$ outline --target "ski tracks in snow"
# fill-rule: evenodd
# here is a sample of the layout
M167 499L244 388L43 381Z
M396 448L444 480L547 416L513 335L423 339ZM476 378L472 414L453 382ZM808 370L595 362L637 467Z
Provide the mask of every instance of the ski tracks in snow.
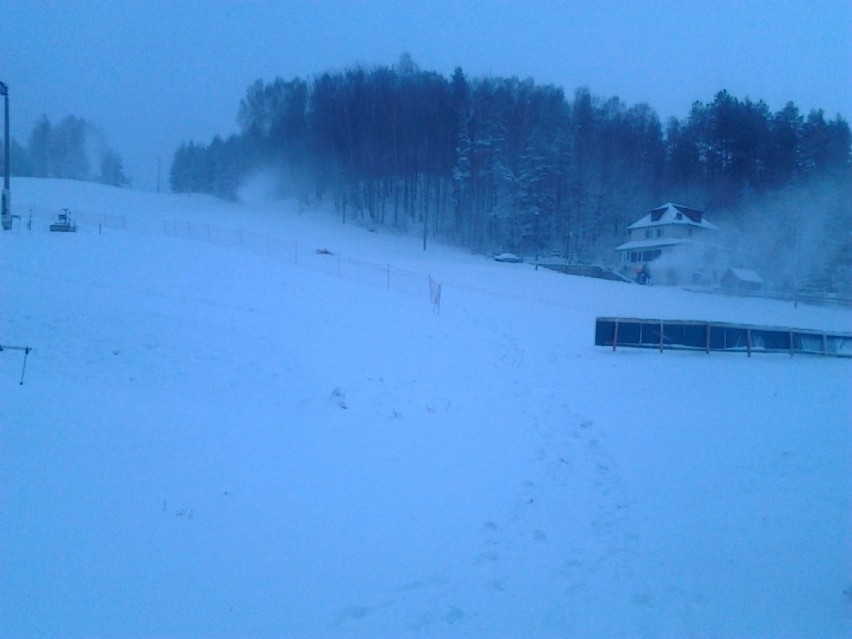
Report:
M612 612L612 631L622 627L625 619L630 619L637 636L654 636L655 595L642 576L639 564L640 540L631 529L629 489L619 469L617 446L610 446L608 430L570 409L570 395L561 404L553 398L566 392L558 380L565 359L555 356L536 358L525 351L514 336L503 335L501 354L494 364L512 371L502 392L517 409L529 447L516 453L524 458L514 468L523 475L507 476L506 501L464 541L470 549L466 566L435 566L435 571L394 589L391 602L354 606L340 612L334 625L351 628L350 624L372 615L397 617L396 622L413 632L444 635L480 633L508 636L538 635L583 636L608 632L607 621L592 617L592 611L601 610L601 599ZM530 367L541 364L550 374L529 376ZM407 608L405 619L397 615ZM406 599L406 606L393 605ZM542 386L542 379L554 380Z
M527 462L522 465L528 471L514 486L510 503L481 525L479 545L470 563L482 589L492 594L497 611L519 605L527 609L494 630L509 629L518 616L540 632L606 633L599 620L583 618L585 610L601 609L592 601L608 597L613 615L631 619L638 635L654 634L652 619L658 601L640 570L641 541L631 525L630 498L627 484L619 468L619 454L623 449L616 440L611 445L609 429L571 410L570 392L561 382L566 353L526 352L517 336L505 334L501 364L518 370L514 382L508 391L523 411L532 444ZM576 365L576 354L569 365Z
M515 486L512 500L502 513L483 523L480 533L481 541L472 562L482 587L507 603L516 602L527 608L523 616L539 632L573 632L583 634L600 629L600 620L583 619L584 611L594 609L591 600L607 597L612 599L612 609L634 617L639 635L652 631L646 622L655 605L655 598L635 566L641 540L631 531L629 494L607 440L607 433L593 422L564 408L565 414L556 419L534 420L533 427L539 434L528 477Z

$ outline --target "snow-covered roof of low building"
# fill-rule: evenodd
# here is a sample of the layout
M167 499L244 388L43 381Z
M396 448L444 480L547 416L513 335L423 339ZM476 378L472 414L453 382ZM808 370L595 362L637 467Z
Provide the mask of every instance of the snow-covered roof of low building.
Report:
M650 249L666 247L677 245L685 245L705 247L716 247L716 245L711 243L698 241L692 239L666 238L656 238L653 239L630 241L616 247L615 251Z
M755 271L747 269L730 267L729 271L733 273L740 281L763 284L763 280Z
M690 225L712 230L718 230L718 227L705 219L702 211L669 202L652 210L638 221L628 226L628 229L632 229L663 225L678 224Z

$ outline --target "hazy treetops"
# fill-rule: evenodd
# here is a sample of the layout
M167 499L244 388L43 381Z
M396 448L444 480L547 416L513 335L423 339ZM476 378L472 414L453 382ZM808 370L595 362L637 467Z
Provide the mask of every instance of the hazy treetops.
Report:
M358 66L305 79L257 81L249 86L238 112L239 133L204 144L187 142L176 150L169 178L175 192L203 191L232 199L244 177L259 169L276 171L281 196L332 200L343 217L358 217L374 224L421 229L425 237L434 235L481 250L509 250L524 253L561 253L576 259L596 259L622 240L625 226L663 201L678 201L726 218L776 192L818 182L849 183L850 131L846 121L815 110L804 116L792 102L773 114L765 103L718 92L710 103L696 101L687 117L662 123L649 104L627 105L617 98L598 98L582 87L567 97L561 88L516 78L467 78L460 67L449 77L420 69L405 54L395 66L366 68Z
M662 123L650 104L627 105L617 97L601 98L582 87L567 96L561 88L512 77L468 78L460 67L449 77L419 68L407 54L395 65L325 72L312 77L252 82L238 107L238 133L204 142L186 141L175 152L168 175L172 192L207 192L225 198L235 198L242 183L259 171L275 176L277 196L332 202L344 220L354 218L422 233L424 245L433 236L477 250L558 255L578 261L612 261L612 249L624 240L626 226L655 206L670 200L701 209L723 225L763 236L759 250L781 257L799 250L803 237L822 255L811 267L821 269L847 245L852 229L850 185L850 128L841 116L828 117L821 109L804 114L791 101L774 114L763 101L737 98L722 89L708 102L695 101L686 117ZM54 126L44 116L36 124L25 147L12 140L12 174L100 181L118 186L129 184L119 155L110 149L96 126L70 115Z
M69 115L54 126L44 115L34 125L26 147L11 139L10 168L12 174L20 176L61 178L99 182L116 186L129 185L129 178L125 175L121 157L108 146L104 134L94 125L82 118Z

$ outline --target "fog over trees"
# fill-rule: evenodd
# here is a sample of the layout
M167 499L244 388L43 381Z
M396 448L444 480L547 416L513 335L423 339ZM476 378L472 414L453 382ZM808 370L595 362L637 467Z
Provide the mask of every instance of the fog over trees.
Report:
M850 190L850 127L844 119L815 109L804 115L792 101L773 114L765 103L719 91L708 104L697 100L684 118L662 122L650 104L627 105L617 97L601 98L582 87L567 96L561 88L512 77L468 78L460 67L449 77L419 68L407 54L395 66L353 67L306 78L255 80L238 106L238 133L206 143L185 142L176 150L169 173L173 192L202 192L235 199L241 184L259 172L274 175L278 195L333 203L341 217L423 233L424 244L432 237L483 251L511 251L523 254L554 254L581 261L613 260L612 248L624 240L626 226L662 202L673 201L704 210L722 226L769 238L758 246L739 246L739 252L749 259L766 249L776 261L802 248L828 257L841 251L852 233L852 200ZM120 156L107 145L103 134L87 120L69 115L55 125L42 115L24 146L11 139L12 175L92 180L119 186L129 184Z
M395 67L353 67L304 79L254 81L238 107L239 132L225 139L217 136L209 144L183 143L176 151L169 175L174 192L205 192L232 199L242 181L259 169L275 169L282 195L332 201L344 219L356 217L372 224L406 228L475 249L562 254L577 259L611 258L612 247L624 239L625 227L650 208L666 201L677 201L734 221L743 211L759 210L761 201L775 202L777 193L813 182L848 189L850 173L850 129L846 120L815 110L805 115L792 102L773 114L764 102L738 98L720 90L710 103L695 102L687 117L663 123L648 104L627 105L617 98L599 98L583 87L567 97L561 88L512 77L467 78L460 67L449 77L419 69L406 54ZM842 214L849 226L849 203Z
M10 141L10 173L15 176L61 178L97 182L117 186L129 186L129 179L125 174L121 157L107 145L105 136L99 128L84 119L72 115L66 116L54 126L44 114L34 125L26 146L21 145L14 137Z

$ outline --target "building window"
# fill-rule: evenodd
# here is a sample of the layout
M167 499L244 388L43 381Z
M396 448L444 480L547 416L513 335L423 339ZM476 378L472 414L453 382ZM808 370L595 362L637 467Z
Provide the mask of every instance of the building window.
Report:
M664 233L664 231L662 228L658 228L656 232L656 236L659 237L663 237Z
M652 232L649 228L647 231L646 229L645 237L646 239L650 239L652 236Z

